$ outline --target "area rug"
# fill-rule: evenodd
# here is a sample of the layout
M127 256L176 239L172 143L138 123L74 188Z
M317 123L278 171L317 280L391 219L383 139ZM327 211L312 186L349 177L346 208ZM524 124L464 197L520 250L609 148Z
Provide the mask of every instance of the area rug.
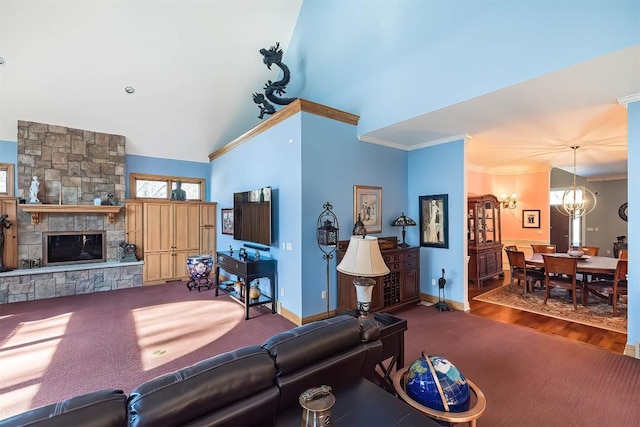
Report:
M472 299L508 307L595 327L621 333L627 333L627 306L625 302L617 303L618 317L613 317L613 309L606 301L591 295L586 308L581 303L581 293L578 294L578 308L574 310L571 296L568 291L561 289L551 289L551 296L547 301L547 305L543 304L544 298L544 290L537 289L533 292L528 292L524 299L522 288L514 286L512 292L509 291L509 285L505 285L475 297Z

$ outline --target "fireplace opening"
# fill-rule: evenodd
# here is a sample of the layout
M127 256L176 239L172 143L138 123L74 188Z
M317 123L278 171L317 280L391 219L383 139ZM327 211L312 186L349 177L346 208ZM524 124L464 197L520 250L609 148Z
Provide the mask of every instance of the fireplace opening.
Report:
M47 232L43 233L43 265L47 266L76 264L102 262L106 262L106 240L104 231L92 231L76 232Z

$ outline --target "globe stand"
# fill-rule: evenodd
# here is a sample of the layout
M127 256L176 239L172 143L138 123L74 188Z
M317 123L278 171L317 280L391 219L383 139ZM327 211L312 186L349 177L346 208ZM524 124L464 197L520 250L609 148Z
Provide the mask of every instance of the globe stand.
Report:
M483 392L471 381L467 377L466 379L472 399L470 407L467 411L457 412L449 412L436 410L423 405L411 398L406 392L407 375L409 367L403 367L394 374L393 383L395 390L401 399L430 418L452 424L461 423L469 423L470 426L476 426L476 421L484 412L486 408L486 398Z

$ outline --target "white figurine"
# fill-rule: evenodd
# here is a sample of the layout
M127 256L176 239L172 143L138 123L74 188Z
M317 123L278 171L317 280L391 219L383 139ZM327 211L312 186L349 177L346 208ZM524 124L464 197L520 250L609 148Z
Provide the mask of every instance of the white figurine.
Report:
M38 198L39 186L40 184L37 176L33 176L30 188L30 198L29 202L32 203L39 203L40 201Z

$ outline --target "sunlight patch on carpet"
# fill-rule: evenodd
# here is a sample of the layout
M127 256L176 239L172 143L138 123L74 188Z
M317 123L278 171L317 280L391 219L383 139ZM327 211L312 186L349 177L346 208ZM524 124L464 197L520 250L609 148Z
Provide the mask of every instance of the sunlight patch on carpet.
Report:
M3 397L0 401L0 414L4 412L3 403L15 405L15 401L19 401L23 410L29 409L30 403L38 392L43 378L63 337L73 313L66 313L57 316L35 321L22 322L15 330L11 331L0 347L0 393Z
M518 309L559 319L595 327L621 333L627 333L627 304L623 303L618 303L618 317L613 317L612 307L605 301L590 295L586 308L581 304L582 298L581 291L577 296L578 303L577 310L574 310L572 300L569 292L561 289L552 289L551 296L547 301L547 305L543 304L544 296L544 290L536 290L527 294L527 298L524 298L522 288L514 286L513 291L509 293L509 286L505 285L475 297L472 299L485 302Z
M184 356L213 342L233 329L238 323L244 320L244 309L238 303L227 301L206 301L187 301L160 305L133 310L132 316L134 320L138 345L140 349L142 369L151 370Z

